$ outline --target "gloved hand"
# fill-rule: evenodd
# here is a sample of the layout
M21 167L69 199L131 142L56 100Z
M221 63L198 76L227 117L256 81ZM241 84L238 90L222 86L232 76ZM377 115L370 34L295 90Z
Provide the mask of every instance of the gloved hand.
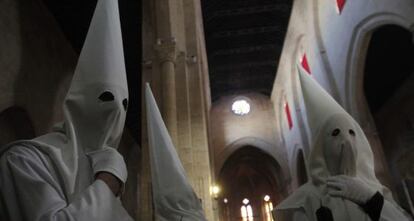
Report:
M373 197L376 191L371 189L359 179L357 178L344 175L338 175L340 176L335 176L327 178L328 194L332 196L344 198L354 202L360 205L364 204Z
M100 172L107 172L112 174L118 178L123 183L125 183L127 178L127 170L125 162L122 156L116 149L112 148L107 148L91 152L86 154L91 161L93 172L95 176Z

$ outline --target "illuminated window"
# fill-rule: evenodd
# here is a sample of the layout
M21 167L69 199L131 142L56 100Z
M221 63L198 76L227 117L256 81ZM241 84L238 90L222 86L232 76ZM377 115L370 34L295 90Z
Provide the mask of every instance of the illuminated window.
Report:
M247 213L248 221L253 221L253 211L251 205L247 205Z
M246 198L242 201L244 205L241 208L241 212L242 220L245 221L253 221L253 211L251 205L249 205L249 200Z
M271 201L270 202L270 197L271 196L267 195L264 197L265 205L265 211L266 221L273 221L272 215L273 205Z
M240 116L248 114L250 111L250 105L246 100L242 99L238 100L236 100L232 105L232 110L236 115L240 115Z
M241 215L243 219L243 221L246 221L247 219L247 210L246 206L243 205L241 208Z

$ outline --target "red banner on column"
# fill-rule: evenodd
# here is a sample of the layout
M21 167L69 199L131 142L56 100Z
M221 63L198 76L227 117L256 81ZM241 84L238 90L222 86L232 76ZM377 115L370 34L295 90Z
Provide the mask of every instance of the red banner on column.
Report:
M293 123L290 110L289 106L287 102L285 102L285 113L286 115L289 128L290 131L293 127Z
M342 11L346 2L346 0L336 0L338 12L340 15Z
M309 65L306 54L305 53L302 57L301 62L302 67L305 69L308 74L311 74L310 66Z

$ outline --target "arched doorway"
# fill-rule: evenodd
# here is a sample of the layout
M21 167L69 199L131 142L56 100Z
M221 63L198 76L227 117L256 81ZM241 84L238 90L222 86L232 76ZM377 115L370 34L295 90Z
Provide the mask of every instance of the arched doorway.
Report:
M299 150L297 155L296 164L296 171L298 182L298 186L300 186L304 184L308 181L308 177L303 152L302 150Z
M383 149L388 168L391 174L392 184L396 192L395 196L401 205L408 211L414 212L412 204L414 197L414 182L404 178L398 168L398 162L402 156L414 150L414 73L414 46L412 33L406 29L396 25L385 25L373 31L368 48L365 62L363 86L365 97L376 127Z
M21 139L29 139L34 137L35 135L34 129L31 121L25 110L19 107L14 106L7 109L0 113L0 147L10 142Z
M239 220L269 221L271 220L270 214L271 208L279 202L282 198L280 184L283 179L279 165L275 159L258 148L251 146L245 146L234 152L226 161L221 169L218 181L222 189L221 193L217 199L220 211L220 220L227 221Z

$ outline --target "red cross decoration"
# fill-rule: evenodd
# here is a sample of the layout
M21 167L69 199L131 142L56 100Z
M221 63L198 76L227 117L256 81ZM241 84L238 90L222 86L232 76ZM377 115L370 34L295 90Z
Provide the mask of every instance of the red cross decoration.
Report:
M293 123L290 110L288 102L285 102L284 109L285 107L285 112L289 128L290 131L293 127Z
M302 67L306 70L307 73L311 75L311 71L307 58L306 54L305 53L302 57L301 62Z

